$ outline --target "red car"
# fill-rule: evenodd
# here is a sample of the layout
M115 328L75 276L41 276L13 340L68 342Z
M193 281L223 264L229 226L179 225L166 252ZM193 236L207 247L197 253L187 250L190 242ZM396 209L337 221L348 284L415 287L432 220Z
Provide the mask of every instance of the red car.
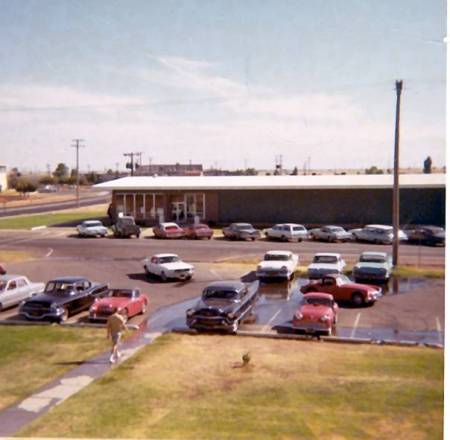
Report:
M182 238L185 236L185 232L178 224L170 222L161 223L153 227L153 232L156 238L167 238L165 239L171 238L173 239Z
M303 331L307 333L319 334L320 333L330 336L337 322L337 315L338 307L332 295L320 292L311 293L305 294L299 307L295 313L292 321L292 325L294 329Z
M331 274L320 278L322 279L311 281L306 285L301 287L301 292L305 293L314 292L321 292L331 294L336 301L349 301L358 306L365 304L372 304L382 296L382 289L377 286L356 283L349 280L349 278L341 274Z
M94 321L105 321L117 310L121 313L126 322L130 318L136 315L145 313L148 305L148 300L145 295L141 294L140 290L135 288L136 289L109 289L105 297L97 300L93 303L89 310L89 320Z
M210 239L212 238L213 234L213 230L209 228L209 226L205 224L190 224L192 225L188 225L183 228L185 233L186 238L199 239L205 238Z

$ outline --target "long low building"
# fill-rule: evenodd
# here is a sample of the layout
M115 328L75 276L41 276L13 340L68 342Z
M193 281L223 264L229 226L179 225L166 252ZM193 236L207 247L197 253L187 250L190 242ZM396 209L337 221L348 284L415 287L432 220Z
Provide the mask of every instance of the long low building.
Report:
M252 222L259 225L283 222L294 222L307 225L332 224L351 226L373 223L391 224L392 218L392 195L393 175L312 175L308 176L244 176L150 177L139 176L122 178L100 184L95 187L112 190L112 205L115 212L134 216L138 222L150 225L162 221L187 221L196 219L213 224L223 224L239 221ZM445 225L445 174L400 174L400 224L424 224Z

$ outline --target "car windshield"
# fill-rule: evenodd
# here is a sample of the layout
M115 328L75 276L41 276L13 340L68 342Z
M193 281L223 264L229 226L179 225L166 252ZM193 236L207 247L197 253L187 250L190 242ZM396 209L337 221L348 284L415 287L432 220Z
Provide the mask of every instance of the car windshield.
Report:
M315 297L311 297L309 298L305 298L304 302L305 304L314 305L323 305L331 307L332 306L332 302L329 299L325 298Z
M303 231L306 229L303 227L299 226L295 226L294 228L293 226L293 231Z
M253 229L252 225L250 224L240 223L242 224L236 224L235 227L236 229L240 230Z
M6 281L0 281L0 291L1 291L5 290L6 286L7 282L6 284Z
M336 283L339 285L348 284L352 282L350 280L346 275L342 275L342 274L336 277Z
M125 225L134 225L134 219L132 218L122 217L121 219L120 217L120 222Z
M320 255L322 256L315 256L313 262L316 263L335 263L338 261L336 256Z
M267 261L287 261L289 260L289 256L288 255L276 254L267 254L264 256L264 260Z
M170 263L177 262L181 261L179 257L175 256L167 256L165 257L160 257L159 260L160 263Z
M51 292L55 294L64 296L75 290L75 286L73 283L61 282L50 282L46 284L45 292Z
M211 289L206 289L203 293L203 299L206 300L217 299L224 300L228 300L230 301L239 297L239 296L238 292L232 290L220 289L213 289L209 288Z
M87 222L84 222L84 225L87 227L94 227L103 226L101 222L99 221L91 221Z
M387 261L386 257L374 255L361 255L360 258L360 262L377 263L383 263Z
M114 289L109 291L107 296L110 297L124 297L131 298L132 296L132 290L126 289Z

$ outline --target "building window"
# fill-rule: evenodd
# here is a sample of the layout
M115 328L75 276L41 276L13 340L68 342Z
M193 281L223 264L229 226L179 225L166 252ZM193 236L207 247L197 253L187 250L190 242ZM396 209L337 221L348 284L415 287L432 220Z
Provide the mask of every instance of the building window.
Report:
M185 196L186 214L188 219L193 219L197 216L200 220L205 218L205 193L186 193Z

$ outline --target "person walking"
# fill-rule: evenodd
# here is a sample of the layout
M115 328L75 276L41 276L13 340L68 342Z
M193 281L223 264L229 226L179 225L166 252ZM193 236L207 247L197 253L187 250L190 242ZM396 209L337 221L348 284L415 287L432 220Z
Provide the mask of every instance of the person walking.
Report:
M121 355L119 351L119 343L123 332L127 330L123 316L117 311L109 317L107 321L107 338L112 340L112 347L111 351L110 362L113 363L117 362Z

